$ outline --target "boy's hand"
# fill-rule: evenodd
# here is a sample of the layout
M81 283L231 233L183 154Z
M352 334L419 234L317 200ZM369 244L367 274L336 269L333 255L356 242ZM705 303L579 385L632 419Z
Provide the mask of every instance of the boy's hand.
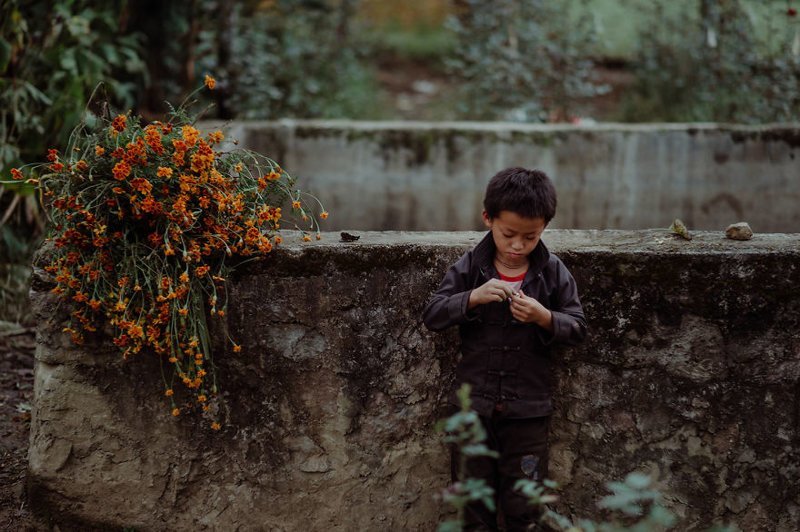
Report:
M518 321L526 323L534 323L547 330L552 331L552 313L534 298L526 296L522 291L512 296L510 308L513 317Z
M501 302L506 300L513 296L513 290L509 284L498 279L491 279L471 292L469 297L468 308L471 309L479 305L496 302Z

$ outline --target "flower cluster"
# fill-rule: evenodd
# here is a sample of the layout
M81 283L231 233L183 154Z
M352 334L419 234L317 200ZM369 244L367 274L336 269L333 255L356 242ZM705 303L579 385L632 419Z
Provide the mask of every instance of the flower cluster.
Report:
M285 221L282 206L291 205L291 217L305 222L302 240L310 240L310 232L320 239L318 220L328 216L316 199L294 189L294 180L273 160L248 150L222 151L223 132L215 131L204 135L192 125L194 120L182 107L172 112L168 121L146 124L121 113L111 120L96 118L97 126L76 128L67 153L49 150L46 163L32 166L30 181L42 192L52 224L53 261L46 267L57 283L53 291L72 303L71 321L64 329L78 345L105 323L111 326L114 343L126 359L141 353L152 353L162 358L166 393L173 416L193 407L205 411L213 430L221 427L212 407L219 397L210 344L208 318L224 318L227 308L226 281L235 258L264 256L281 243L280 228ZM184 403L176 401L176 387L188 390ZM12 180L26 180L21 169L12 169ZM229 338L232 352L239 353L242 348ZM214 79L207 76L205 86L214 88ZM313 208L306 207L309 197L314 201Z

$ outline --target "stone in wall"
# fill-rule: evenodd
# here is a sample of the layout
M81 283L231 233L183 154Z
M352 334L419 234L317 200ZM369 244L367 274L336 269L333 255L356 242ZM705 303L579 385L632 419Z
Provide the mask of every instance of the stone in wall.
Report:
M64 317L39 270L32 295L40 322L29 470L30 497L37 510L82 527L134 527L141 530L432 530L445 512L433 496L448 480L447 452L433 429L451 381L458 348L456 333L430 334L420 323L420 311L449 264L482 237L480 233L364 233L356 244L337 243L330 233L319 243L287 245L266 260L243 267L232 282L228 321L216 329L215 358L225 399L223 430L215 434L197 416L170 417L156 360L144 356L125 362L102 341L77 348L60 331ZM579 516L593 515L604 483L636 469L652 474L687 531L718 520L737 523L744 530L795 530L800 528L798 394L800 374L800 236L760 234L749 242L733 242L716 233L697 233L691 243L674 239L664 231L548 231L544 239L572 270L579 284L590 326L590 339L580 348L560 353L556 375L559 394L552 430L551 475L565 487L561 510ZM245 346L236 356L224 349L226 330Z

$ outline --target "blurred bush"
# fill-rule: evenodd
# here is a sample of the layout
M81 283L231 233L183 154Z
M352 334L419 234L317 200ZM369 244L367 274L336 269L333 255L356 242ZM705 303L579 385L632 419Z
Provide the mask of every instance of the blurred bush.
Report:
M593 17L587 7L587 2L578 0L555 3L542 0L499 0L495 2L484 2L480 0L460 0L455 15L449 19L449 26L456 35L457 43L450 63L452 75L460 80L458 113L462 118L479 120L558 121L569 120L577 101L603 92L604 88L594 81L592 52L595 46L597 35Z
M623 104L620 117L626 121L704 121L754 123L797 120L800 109L800 24L796 9L787 6L788 2L772 0L761 2L741 0L691 0L685 9L676 10L661 2L635 5L646 22L640 29L640 47L632 66L637 79Z

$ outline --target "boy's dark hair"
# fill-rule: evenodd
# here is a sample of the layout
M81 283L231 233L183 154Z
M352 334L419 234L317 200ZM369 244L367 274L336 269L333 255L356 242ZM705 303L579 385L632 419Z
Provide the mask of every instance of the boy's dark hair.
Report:
M487 187L484 199L484 208L490 218L496 218L503 210L513 212L520 216L528 218L543 218L547 224L555 216L557 201L555 188L550 179L543 171L536 169L530 170L519 167L512 167L501 171L492 177Z

